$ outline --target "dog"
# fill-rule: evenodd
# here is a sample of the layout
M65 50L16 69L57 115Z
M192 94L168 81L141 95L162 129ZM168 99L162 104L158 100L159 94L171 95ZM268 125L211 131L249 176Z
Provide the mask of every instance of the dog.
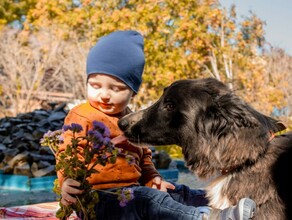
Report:
M279 121L261 113L245 102L223 83L213 78L204 78L202 79L189 79L176 81L166 88L158 101L151 106L137 112L125 116L118 121L118 125L128 140L136 144L147 144L156 146L163 145L177 145L181 147L185 162L190 171L202 179L209 179L206 189L207 198L211 207L222 209L235 205L242 197L249 197L257 203L257 210L254 219L265 220L279 220L292 219L292 181L289 173L292 168L292 133L287 132L280 135L274 134L287 128Z

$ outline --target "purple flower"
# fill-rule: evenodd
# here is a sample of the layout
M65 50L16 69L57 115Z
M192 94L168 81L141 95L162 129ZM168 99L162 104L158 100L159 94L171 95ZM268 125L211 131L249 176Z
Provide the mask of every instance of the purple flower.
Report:
M106 153L102 154L101 158L102 156L102 159L105 159L103 160L107 159L107 155L105 154Z
M118 191L119 194L118 199L120 201L119 204L121 207L125 207L128 202L134 198L134 194L132 189L130 188L123 188L123 189Z
M73 123L63 126L62 130L54 131L48 131L40 141L42 146L48 146L55 155L59 154L58 158L58 162L56 166L56 171L62 170L64 172L63 176L70 178L79 180L84 188L85 189L92 189L92 185L87 180L93 173L100 172L96 168L97 164L104 166L108 163L115 163L116 161L118 151L111 142L109 128L105 126L102 122L94 121L92 126L92 130L88 130L86 135L81 134L76 136L75 133L78 133L83 130L82 125L75 123ZM87 219L91 219L92 215L94 212L94 206L98 201L98 196L95 194L91 194L91 190L88 190L88 192L84 193L84 200L81 200L76 203L76 209L80 211L82 207L87 207L87 211L83 212ZM71 142L68 143L65 151L60 151L59 144L64 142L62 134L68 130L72 131L73 135L71 135ZM121 191L120 202L121 206L125 206L132 197L128 191ZM75 210L75 206L67 208L61 206L58 213L66 217L71 214L71 210ZM84 156L84 160L79 160L80 153ZM58 186L54 189L60 190ZM95 156L97 160L94 160Z
M50 130L46 132L43 136L43 138L50 138L54 137L54 132L53 132Z
M71 130L73 132L74 132L78 133L82 131L83 129L81 125L76 123L71 123L71 125L64 125L63 128L64 131Z
M126 155L126 160L127 160L129 164L135 164L136 160L135 159L132 155Z
M44 137L40 139L40 144L44 144L45 142L45 141ZM44 133L44 135L45 135L45 134Z
M103 142L105 146L109 146L111 143L111 139L108 137L104 137Z
M105 124L99 121L94 120L93 123L93 128L94 130L98 130L104 137L110 137L110 132L108 127L106 126L105 125Z
M44 144L51 141L52 142L56 142L58 144L65 142L64 141L63 137L61 135L62 131L61 130L51 131L50 130L46 132L43 136L44 137L40 139L40 143L43 144Z
M104 140L104 138L100 132L96 130L89 130L87 134L89 138L89 139L93 145L93 148L98 149L102 146L103 146Z
M104 136L106 137L110 137L110 132L108 127L106 127L103 133Z
M63 128L63 131L71 130L71 126L69 125L63 125L62 130Z
M104 125L105 124L99 121L94 120L93 123L93 125L94 129L99 130L104 130L106 126Z
M60 135L57 135L57 140L58 138L59 143L64 143L64 137Z
M81 125L76 123L72 123L71 125L72 129L73 132L77 132L77 133L82 131L83 129Z

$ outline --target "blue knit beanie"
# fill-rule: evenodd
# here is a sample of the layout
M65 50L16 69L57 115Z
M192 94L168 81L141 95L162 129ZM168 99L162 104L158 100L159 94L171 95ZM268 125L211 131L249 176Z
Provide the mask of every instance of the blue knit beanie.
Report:
M144 43L143 38L141 34L135 31L118 31L110 33L110 34L100 38L94 47L92 47L88 54L87 61L86 71L88 76L94 73L98 73L107 74L116 77L122 81L132 89L136 93L137 93L142 82L142 75L144 68L145 61L144 50Z

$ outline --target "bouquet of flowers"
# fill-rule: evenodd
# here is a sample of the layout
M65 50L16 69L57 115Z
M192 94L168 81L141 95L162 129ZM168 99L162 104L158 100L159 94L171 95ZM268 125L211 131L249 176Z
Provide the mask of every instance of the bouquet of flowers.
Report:
M95 165L100 164L104 166L108 163L115 163L117 155L121 154L120 149L115 147L111 142L109 129L102 123L97 121L93 121L93 128L87 132L86 136L76 135L83 130L81 125L74 123L70 125L64 125L62 129L63 130L51 131L46 132L40 142L42 146L48 146L57 157L56 171L61 171L65 178L70 178L79 181L81 184L81 189L85 192L81 195L76 195L77 201L76 203L69 206L64 206L60 201L60 208L57 212L56 216L60 219L66 219L75 211L78 213L82 213L85 219L96 219L94 208L95 205L99 200L97 191L93 190L91 185L86 178L99 171L95 169ZM115 193L120 202L120 206L125 206L127 202L133 198L133 192L129 189L123 189ZM73 136L72 135L71 143L67 145L65 151L59 152L58 146L63 143L62 133L69 130L72 132ZM56 179L54 190L60 196L60 187ZM130 163L133 162L133 158L128 155L124 155ZM82 154L84 159L82 160L77 156ZM82 149L80 146L80 142L82 142Z

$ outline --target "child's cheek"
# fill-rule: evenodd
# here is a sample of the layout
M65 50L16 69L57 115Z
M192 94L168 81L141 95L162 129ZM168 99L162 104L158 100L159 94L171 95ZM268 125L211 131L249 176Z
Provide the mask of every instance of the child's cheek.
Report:
M89 101L96 102L98 98L98 90L93 88L89 86L87 88L87 97Z

